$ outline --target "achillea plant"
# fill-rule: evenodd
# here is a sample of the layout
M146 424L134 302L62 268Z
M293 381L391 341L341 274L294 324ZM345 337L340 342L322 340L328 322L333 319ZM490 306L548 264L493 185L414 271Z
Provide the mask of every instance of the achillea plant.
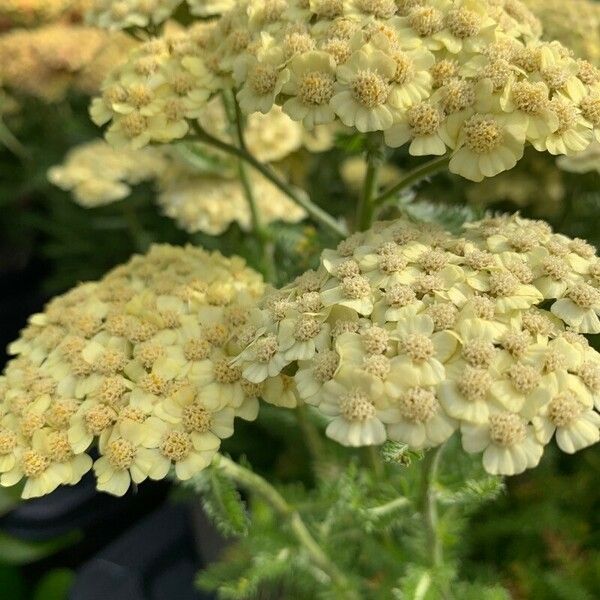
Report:
M169 477L200 493L206 509L225 533L239 536L224 560L201 575L200 584L228 598L276 597L297 598L506 598L507 592L463 569L461 537L473 508L503 491L503 479L537 467L551 441L569 455L600 441L600 359L592 337L600 332L600 261L592 244L519 214L485 214L485 205L500 190L495 176L513 169L527 151L560 157L565 168L587 170L600 137L600 75L591 55L579 57L562 40L544 39L539 18L520 0L249 0L238 2L132 2L90 2L87 23L131 36L131 53L107 75L89 113L106 137L75 148L48 176L89 210L119 201L126 213L133 186L152 181L160 210L208 248L221 247L230 257L191 246L155 245L97 281L79 285L35 314L9 350L13 356L0 382L0 485L23 484L23 498L45 495L93 470L99 490L123 496L132 484ZM298 466L293 486L280 485L274 474L258 475L245 460L259 447ZM442 170L452 182L432 205L415 200L414 188ZM248 426L234 436L234 417L261 422L262 430ZM464 208L465 180L484 181L486 187L468 189L472 208ZM267 434L295 453L287 455L264 439ZM250 492L243 503L236 486ZM345 179L354 194L339 189Z

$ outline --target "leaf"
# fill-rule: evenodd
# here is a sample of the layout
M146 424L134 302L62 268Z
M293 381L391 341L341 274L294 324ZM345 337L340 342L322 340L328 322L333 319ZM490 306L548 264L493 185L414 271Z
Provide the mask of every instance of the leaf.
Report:
M0 532L0 563L12 565L24 565L32 563L51 555L78 542L82 537L81 532L73 532L51 540L38 542L22 540L2 532Z
M382 457L385 462L398 464L406 467L410 466L413 460L421 460L424 452L411 450L407 444L391 441L386 441L381 450Z
M217 469L210 469L202 473L202 478L197 478L198 489L201 493L203 506L206 512L222 534L227 536L246 535L248 531L249 520L245 506L237 489L232 482Z
M56 569L45 575L36 587L32 600L66 600L70 589L73 583L75 576L72 570L66 569Z

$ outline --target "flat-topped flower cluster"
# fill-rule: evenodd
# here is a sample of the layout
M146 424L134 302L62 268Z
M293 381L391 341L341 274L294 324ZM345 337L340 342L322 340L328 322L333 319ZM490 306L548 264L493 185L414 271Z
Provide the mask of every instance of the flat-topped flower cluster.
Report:
M18 340L9 347L12 358L0 383L0 485L12 486L25 477L24 498L48 494L60 485L75 484L93 467L99 489L123 496L131 482L164 478L173 465L177 478L188 479L208 465L223 439L232 435L234 416L254 420L258 410L258 396L277 388L282 375L259 385L243 378L240 368L230 364L230 357L238 353L252 327L252 311L263 292L263 280L238 257L230 258L191 247L153 246L147 255L136 256L97 282L84 283L50 302L42 313L33 315ZM90 454L97 450L100 456L94 463Z
M554 233L546 223L514 217L489 218L466 226L460 238L434 226L400 221L379 223L368 232L354 234L333 250L323 251L320 269L303 274L293 283L263 300L264 330L236 359L246 379L257 384L282 372L293 374L298 397L330 418L326 435L346 446L380 445L388 438L419 449L440 445L458 429L466 452L483 452L483 465L489 473L512 475L536 466L553 435L561 449L569 454L600 440L600 356L582 334L600 333L600 260L587 242Z
M85 14L86 21L92 25L111 30L119 30L123 29L155 27L168 20L179 7L184 4L183 0L91 0ZM235 4L234 0L187 0L186 4L191 14L202 17L206 17L224 12L232 8Z
M165 142L185 136L211 94L235 88L242 112L269 112L276 104L307 128L338 122L362 132L383 132L386 146L397 147L408 144L411 155L451 155L450 170L476 182L512 168L523 154L526 143L555 155L582 152L600 132L600 72L587 61L574 58L571 51L558 42L541 42L539 23L519 0L295 0L250 0L242 2L213 22L197 22L185 35L152 40L131 55L129 63L107 80L102 97L95 100L91 112L97 124L111 123L106 135L111 143L142 146L150 142Z

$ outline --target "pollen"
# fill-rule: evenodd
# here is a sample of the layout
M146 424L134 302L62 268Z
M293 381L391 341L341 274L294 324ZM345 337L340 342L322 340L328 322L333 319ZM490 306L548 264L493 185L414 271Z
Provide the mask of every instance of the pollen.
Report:
M426 388L414 387L409 389L401 395L397 402L398 408L403 418L414 423L425 423L435 416L439 409L439 404L433 391Z
M113 468L117 470L124 470L129 468L133 463L135 459L136 451L135 447L128 441L122 438L119 438L109 443L106 448L105 455Z
M359 390L354 390L349 392L340 398L340 410L342 415L347 419L351 421L365 421L375 416L376 412L375 408L372 402L365 393Z
M211 325L204 328L203 332L205 339L213 345L219 347L223 346L227 341L230 334L229 329L225 325L216 323L218 324Z
M254 93L260 96L272 93L275 88L279 74L276 68L267 64L257 64L250 71L247 81Z
M407 53L406 53L399 50L392 53L391 58L396 62L396 69L392 81L397 84L402 85L411 80L415 73L413 62L410 58Z
M335 270L335 276L341 279L348 277L356 276L360 275L360 269L359 265L354 259L349 259L339 264Z
M465 256L465 264L469 267L477 271L480 271L488 268L492 266L494 262L494 257L490 252L483 250L477 250L477 249L468 252Z
M315 106L327 105L331 99L334 93L334 79L332 75L328 73L317 71L313 71L304 75L299 83L298 90L298 96L304 105Z
M422 362L433 357L435 350L433 343L430 338L429 338L424 335L414 333L416 334L409 334L403 338L401 344L402 348L414 362Z
M54 432L50 432L48 436L48 448L49 456L53 461L61 463L66 462L74 456L68 440L68 436L66 431L56 431Z
M554 65L543 68L539 71L544 81L551 90L559 90L566 84L570 76L568 72L559 65Z
M434 249L424 252L418 259L418 263L423 269L429 273L441 271L448 263L448 255L443 251Z
M232 365L230 360L225 357L214 362L214 376L216 381L221 384L233 384L240 380L242 371L242 368L238 366Z
M401 271L405 269L408 263L406 259L398 252L395 253L385 254L379 257L379 267L381 271L387 274L396 273Z
M257 361L261 363L267 363L274 357L279 350L279 347L276 336L271 334L259 339L254 346L254 353Z
M527 429L522 419L516 414L506 412L493 415L490 416L489 423L489 432L491 440L496 444L506 447L510 447L523 441L527 434Z
M209 431L212 425L212 418L211 413L198 403L194 403L186 406L183 411L182 418L182 423L187 432L192 432L205 433Z
M308 315L302 315L296 323L294 331L294 338L298 341L305 342L315 338L321 330L321 324L315 317Z
M567 427L576 419L580 416L583 406L572 393L563 393L553 398L548 405L548 417L555 427Z
M477 12L462 8L457 8L459 9L450 10L446 17L446 25L452 34L459 39L464 39L475 36L479 33L481 26L481 18Z
M388 19L394 16L397 10L395 0L358 0L357 4L364 13L372 15L377 18L382 19Z
M443 289L443 281L438 275L434 274L426 274L418 277L413 284L413 288L417 294L424 296L433 292L437 290Z
M527 394L531 392L539 385L541 378L541 374L534 367L518 362L511 366L508 372L508 375L514 388L520 393Z
M600 366L594 362L586 361L581 365L577 371L577 373L587 387L589 388L594 392L600 391Z
M306 292L300 296L297 300L297 307L300 312L311 313L316 313L323 307L321 296L318 292Z
M249 381L244 378L241 378L240 383L242 389L247 398L257 398L262 396L264 389L264 382L258 383L254 383Z
M455 325L458 314L458 310L452 303L441 303L430 306L426 311L426 314L431 317L434 323L434 329L438 331L450 329Z
M210 355L211 351L211 345L209 341L203 338L193 338L186 341L183 347L184 355L187 360L194 361L206 360Z
M66 399L55 400L45 414L46 423L56 429L61 429L68 426L71 418L75 413L78 407L77 401L64 398Z
M579 238L575 238L569 242L569 249L574 252L581 257L591 259L596 253L596 248L584 240Z
M23 472L27 477L33 478L38 477L43 474L50 465L50 458L33 449L29 449L24 452L21 461Z
M334 350L330 350L318 354L316 360L314 371L314 375L316 380L321 383L325 383L333 378L339 365L339 355Z
M10 453L16 448L17 444L17 435L12 431L5 428L0 428L0 455L5 455Z
M367 278L361 275L347 277L342 280L341 285L342 292L346 298L353 299L359 299L367 297L371 294L371 289L369 281Z
M94 435L99 435L111 426L116 420L117 415L110 407L102 404L99 404L89 409L84 415L84 421L87 431Z
M456 79L449 82L444 86L441 102L441 106L446 114L452 114L463 110L473 105L475 101L475 89L473 84L468 81L460 79Z
M568 296L578 307L585 309L589 309L600 304L600 291L588 284L582 283L576 285L568 291Z
M487 368L491 363L496 353L496 349L492 343L485 340L479 340L476 339L466 342L462 349L462 356L471 366L479 368Z
M44 417L42 415L35 413L29 413L24 415L21 421L20 426L20 430L23 436L27 438L31 438L36 431L41 430L45 423Z
M390 90L390 85L384 78L375 71L369 69L365 69L357 72L351 84L352 93L355 100L366 108L372 109L382 105L387 101Z
M122 351L111 349L107 349L97 359L92 366L95 371L105 375L112 375L122 370L127 364L129 362L127 357Z
M390 360L382 354L374 354L364 358L362 368L368 373L382 380L386 378L391 369Z
M408 21L410 26L416 33L422 37L430 36L440 31L444 25L444 21L442 13L433 7L417 6L410 11L408 15Z
M332 56L337 64L344 64L350 57L352 53L352 50L349 42L343 39L335 37L324 42L321 46L322 50L326 52Z
M503 131L500 125L494 118L482 115L474 115L467 120L463 126L463 130L465 138L465 144L469 149L478 154L484 154L492 152L502 144L504 137Z
M426 102L422 102L410 108L407 113L407 121L412 130L414 136L428 136L437 132L442 122L442 115L438 108Z
M527 81L514 83L512 90L512 97L516 107L520 110L530 115L538 115L544 110L548 108L549 102L547 88L542 82L531 83Z
M490 293L497 297L508 297L515 292L520 283L517 277L512 272L501 272L497 273L493 273L490 277Z
M125 134L125 135L131 139L138 137L146 131L148 127L148 119L139 113L133 112L122 117L120 123Z
M186 458L190 453L193 447L191 439L188 433L177 431L170 431L164 438L161 443L160 449L163 455L172 461L177 462Z
M484 67L481 70L478 74L480 79L489 79L492 83L493 92L496 93L501 92L510 79L513 73L513 69L507 61L503 59L494 59Z
M557 96L552 99L549 104L550 109L556 114L559 124L556 134L561 136L576 124L578 117L578 112L576 107L570 102Z
M485 399L492 384L492 379L489 373L484 369L467 366L460 377L457 382L457 387L460 393L470 402L481 401Z
M389 345L389 335L387 331L381 327L377 326L373 326L362 332L361 337L364 348L368 354L384 354L388 351Z
M567 264L559 258L554 256L549 256L542 261L541 268L545 275L556 281L562 281L567 278L569 271Z
M430 69L430 73L432 77L434 88L438 88L448 84L458 76L459 66L457 61L450 59L441 59L434 64Z
M524 356L529 346L531 340L529 332L518 332L516 331L507 333L502 340L502 347L514 357L517 358Z
M402 284L394 284L385 292L385 300L391 307L398 308L404 307L412 303L416 300L416 294L410 287Z
M134 83L127 89L127 100L135 109L139 109L148 105L154 100L154 93L148 86L142 83Z
M317 16L327 19L335 19L343 14L344 6L343 0L319 0L316 2L312 3L312 9Z
M332 333L333 337L337 337L345 333L357 333L359 329L359 325L357 321L338 319L335 323L332 329Z

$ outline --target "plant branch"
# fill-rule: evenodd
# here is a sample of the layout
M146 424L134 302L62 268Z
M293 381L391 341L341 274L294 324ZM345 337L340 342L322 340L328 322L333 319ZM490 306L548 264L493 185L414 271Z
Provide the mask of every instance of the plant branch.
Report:
M331 560L315 539L304 522L299 512L285 500L281 494L267 481L255 473L241 466L225 456L217 454L213 460L213 465L241 486L263 497L281 516L289 521L290 527L296 539L305 550L312 560L330 579L339 589L344 591L344 598L348 600L359 600L358 594L353 590L345 576Z
M367 169L363 189L357 212L356 227L360 232L369 229L373 222L374 208L374 200L377 194L378 188L378 174L382 159L381 143L380 140L369 139L367 153L366 151Z
M270 234L263 222L261 216L256 200L253 187L247 171L245 162L241 158L237 158L238 173L250 211L253 232L258 242L262 254L261 259L263 273L268 281L275 283L276 279L276 269L273 254L273 245ZM247 148L245 140L243 116L240 109L235 94L232 94L232 102L234 109L233 121L234 121L236 136L240 150L247 152ZM226 99L224 96L225 108L227 112L227 104Z
M446 168L450 160L450 155L444 155L427 162L407 172L400 181L389 188L372 201L375 206L379 206L400 192L411 187L426 178Z
M438 509L437 494L435 489L437 476L444 445L443 444L435 449L428 451L425 455L422 461L422 473L420 503L421 512L423 516L431 565L435 567L439 566L443 564L443 550L441 541L438 534Z
M385 504L367 509L368 514L373 517L379 518L387 515L393 513L398 510L410 506L410 502L408 498L404 497L399 497Z
M192 125L198 141L208 144L230 155L237 157L253 167L297 204L306 210L309 216L331 232L335 237L342 238L347 235L347 231L335 218L315 204L307 197L299 192L292 186L280 178L269 166L262 163L247 151L227 143L213 136L203 129L197 122L193 120Z

